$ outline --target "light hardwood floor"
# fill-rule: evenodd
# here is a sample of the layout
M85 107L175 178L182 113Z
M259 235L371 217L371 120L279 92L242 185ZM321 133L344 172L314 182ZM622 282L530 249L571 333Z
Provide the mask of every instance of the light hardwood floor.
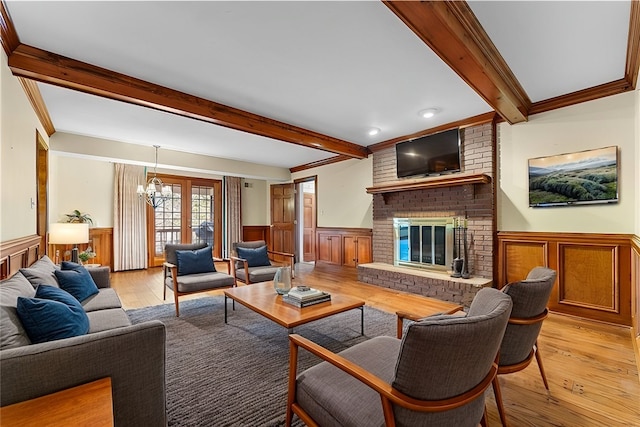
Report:
M551 313L543 324L539 344L550 387L550 393L545 390L535 361L523 371L513 374L500 376L504 402L511 427L528 426L554 426L597 427L640 426L640 383L630 329ZM364 299L369 306L392 313L401 309L409 312L412 307L400 306L393 297L400 292L359 283L355 268L305 265L297 266L294 284L307 284L332 292L340 292ZM167 290L167 300L163 302L162 273L160 267L143 271L112 273L111 280L126 309L174 302L172 292ZM487 393L487 406L490 426L501 426L491 389ZM199 298L208 294L197 294L181 298L181 300ZM214 291L211 295L220 295L223 291Z

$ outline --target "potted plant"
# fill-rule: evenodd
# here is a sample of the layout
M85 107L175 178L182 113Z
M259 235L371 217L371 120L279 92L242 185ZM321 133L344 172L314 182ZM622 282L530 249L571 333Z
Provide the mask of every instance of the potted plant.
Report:
M77 255L79 256L78 257L83 264L87 263L87 261L96 257L97 255L92 249L90 245L89 247Z
M93 224L93 221L89 214L85 213L84 214L82 213L78 210L74 210L72 214L66 214L67 218L67 222L72 223L86 223Z

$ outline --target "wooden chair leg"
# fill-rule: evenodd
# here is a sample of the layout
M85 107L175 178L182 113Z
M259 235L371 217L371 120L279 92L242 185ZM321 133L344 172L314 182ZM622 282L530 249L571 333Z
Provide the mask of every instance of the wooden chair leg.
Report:
M495 399L499 414L503 427L508 427L502 399L501 391L500 389L498 376L496 376L492 382Z
M544 385L547 390L549 390L549 386L548 383L544 369L538 347L537 340L534 346L534 351L537 363L543 380Z
M179 307L178 294L176 290L174 290L173 293L174 293L174 297L176 313L176 317L179 317Z
M488 426L487 421L488 418L486 405L485 405L482 418L481 419L480 423L481 427L486 427Z

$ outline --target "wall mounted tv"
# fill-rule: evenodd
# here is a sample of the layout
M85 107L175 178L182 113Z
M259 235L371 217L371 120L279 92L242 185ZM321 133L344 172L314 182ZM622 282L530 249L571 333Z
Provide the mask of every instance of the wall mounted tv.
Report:
M397 178L425 175L432 175L456 172L460 171L460 138L458 129L450 130L414 139L396 144Z
M618 151L616 146L531 159L528 160L529 180L529 207L562 206L584 204L607 203L616 203L618 199Z

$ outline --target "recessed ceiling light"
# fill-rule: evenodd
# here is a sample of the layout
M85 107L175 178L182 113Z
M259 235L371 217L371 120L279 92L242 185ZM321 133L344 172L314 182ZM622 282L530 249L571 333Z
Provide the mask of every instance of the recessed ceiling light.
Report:
M438 109L434 108L428 108L430 109L426 109L419 112L419 115L425 118L431 118L437 114L438 113Z
M368 132L369 137L370 136L374 136L377 135L380 131L380 129L378 128L370 128Z

